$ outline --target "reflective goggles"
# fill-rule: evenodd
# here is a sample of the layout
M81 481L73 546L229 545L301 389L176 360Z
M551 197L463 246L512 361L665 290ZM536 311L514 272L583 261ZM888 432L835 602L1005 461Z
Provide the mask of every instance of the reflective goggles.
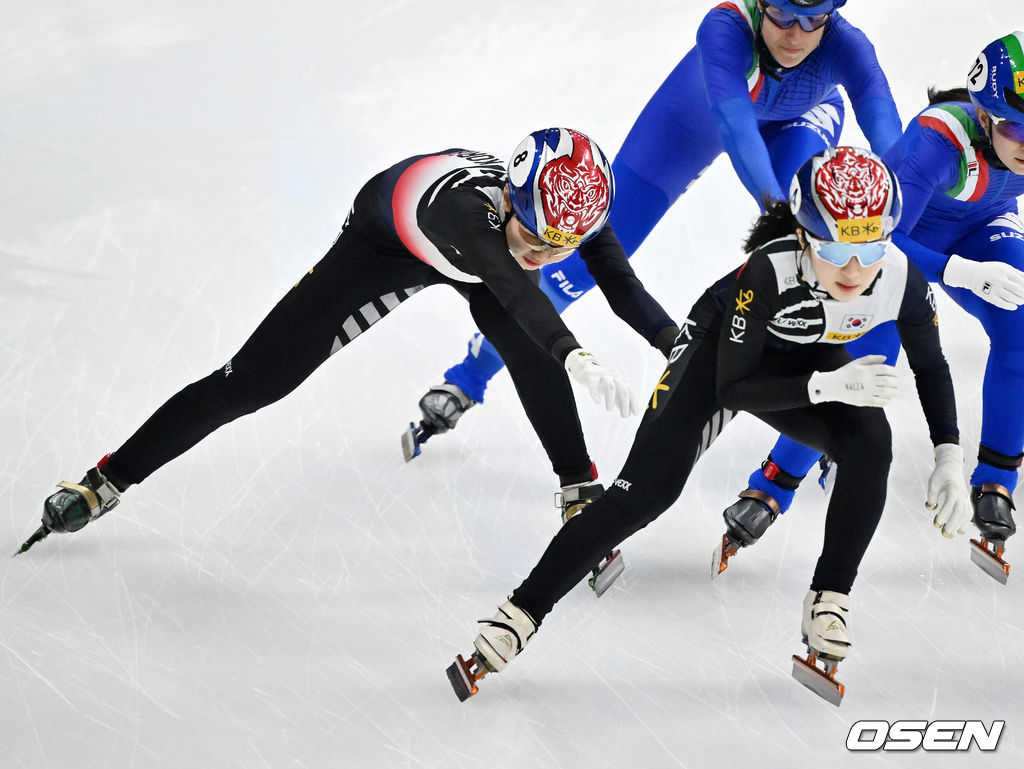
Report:
M1024 123L1011 121L1006 119L989 114L994 131L1004 138L1017 143L1024 143Z
M534 252L542 253L553 256L567 256L577 249L573 247L557 247L543 241L537 236L528 230L517 217L513 217L516 223L519 228L520 234L526 246Z
M890 243L889 239L862 243L844 243L817 239L805 232L805 239L813 254L817 257L837 267L845 267L855 256L862 267L867 267L878 263L885 257Z
M777 27L781 29L788 29L798 22L803 31L810 32L818 30L827 23L831 14L829 13L810 15L798 15L775 6L764 3L764 15Z

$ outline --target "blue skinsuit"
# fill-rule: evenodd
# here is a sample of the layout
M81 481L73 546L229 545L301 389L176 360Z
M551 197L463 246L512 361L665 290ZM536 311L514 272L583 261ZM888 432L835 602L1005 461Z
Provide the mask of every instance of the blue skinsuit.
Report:
M844 105L835 85L842 85L849 96L860 126L877 152L887 149L901 134L901 123L887 83L868 38L835 12L818 47L799 66L786 71L777 66L756 41L762 20L753 0L720 3L707 14L697 31L697 45L682 59L641 112L614 161L616 198L609 218L628 256L632 256L665 213L724 149L743 184L759 204L766 198L786 200L790 179L807 158L838 141L844 118ZM504 366L499 356L480 334L470 340L467 358L445 372L445 380L459 386L473 400L482 402L487 382ZM594 285L577 253L542 270L540 285L560 313Z
M972 104L951 102L932 105L912 120L906 132L884 157L899 177L903 194L903 214L893 239L931 282L941 283L944 291L960 306L980 321L991 343L984 377L981 445L1007 458L1001 467L980 460L971 477L972 486L996 482L1013 492L1019 472L1009 466L1024 450L1024 412L1016 401L1024 384L1024 311L1000 309L968 290L942 285L942 274L950 253L976 261L1002 261L1024 271L1024 224L1018 212L1018 197L1024 194L1024 177L990 163L991 156L973 149L971 140L987 143ZM784 461L772 452L778 466L799 478L817 462L818 452L789 442ZM896 336L879 337L873 332L846 346L855 357L883 352L893 361L899 349ZM751 485L774 496L776 487L757 470L751 477ZM786 508L794 494L780 489Z

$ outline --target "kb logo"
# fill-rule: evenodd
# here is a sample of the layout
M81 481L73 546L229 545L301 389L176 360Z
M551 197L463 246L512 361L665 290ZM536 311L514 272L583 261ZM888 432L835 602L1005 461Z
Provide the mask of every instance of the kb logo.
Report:
M987 729L982 721L946 720L941 721L905 720L892 722L864 720L855 722L851 728L846 743L847 749L851 751L914 751L920 748L926 751L969 751L973 741L981 751L995 751L1006 721L993 721L991 728Z

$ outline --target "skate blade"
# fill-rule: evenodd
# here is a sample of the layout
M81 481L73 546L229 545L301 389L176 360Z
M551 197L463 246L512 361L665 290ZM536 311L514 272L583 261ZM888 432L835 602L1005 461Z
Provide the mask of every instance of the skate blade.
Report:
M12 556L12 558L26 552L35 544L48 536L49 530L44 526L40 526L22 545Z
M620 550L613 550L599 566L595 568L595 574L587 581L598 597L602 596L611 586L619 576L623 573L625 566Z
M414 423L410 422L409 427L401 436L401 442L404 459L407 463L417 456L421 455L421 447L427 438L420 438L424 431Z
M818 480L818 484L822 491L826 496L830 496L835 484L836 476L836 466L834 461L828 460L823 456L819 461L820 475Z
M1002 548L983 539L977 540L970 540L971 548L971 560L988 575L1002 584L1007 584L1011 565L1001 558ZM991 544L995 548L995 552L987 547Z
M740 546L737 542L729 537L728 534L723 534L721 540L713 551L711 567L711 577L713 581L724 572L728 566L728 559L735 555L738 551Z
M461 703L479 692L476 682L488 672L486 668L475 655L471 655L470 660L465 660L460 653L453 664L447 668L446 673L453 690Z
M823 670L817 666L818 656L812 652L805 658L798 655L792 655L793 665L792 675L794 679L809 689L824 700L838 707L841 703L845 692L845 686L834 678L838 662L824 662L827 670Z

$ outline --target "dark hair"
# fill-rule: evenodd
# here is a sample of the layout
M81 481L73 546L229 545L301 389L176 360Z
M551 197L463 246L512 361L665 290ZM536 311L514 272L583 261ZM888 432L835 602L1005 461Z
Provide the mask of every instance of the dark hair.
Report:
M744 251L749 254L761 246L773 240L794 234L799 226L788 201L773 201L765 206L767 211L755 221L748 234L744 246Z
M931 105L944 102L971 102L969 92L966 87L959 87L948 89L940 90L933 86L928 88L928 104Z
M939 90L934 87L928 87L929 106L944 102L971 102L970 93L966 87ZM1005 166L995 153L988 130L986 129L982 137L972 140L971 145L976 151L980 152L988 164L998 169L1005 169Z

